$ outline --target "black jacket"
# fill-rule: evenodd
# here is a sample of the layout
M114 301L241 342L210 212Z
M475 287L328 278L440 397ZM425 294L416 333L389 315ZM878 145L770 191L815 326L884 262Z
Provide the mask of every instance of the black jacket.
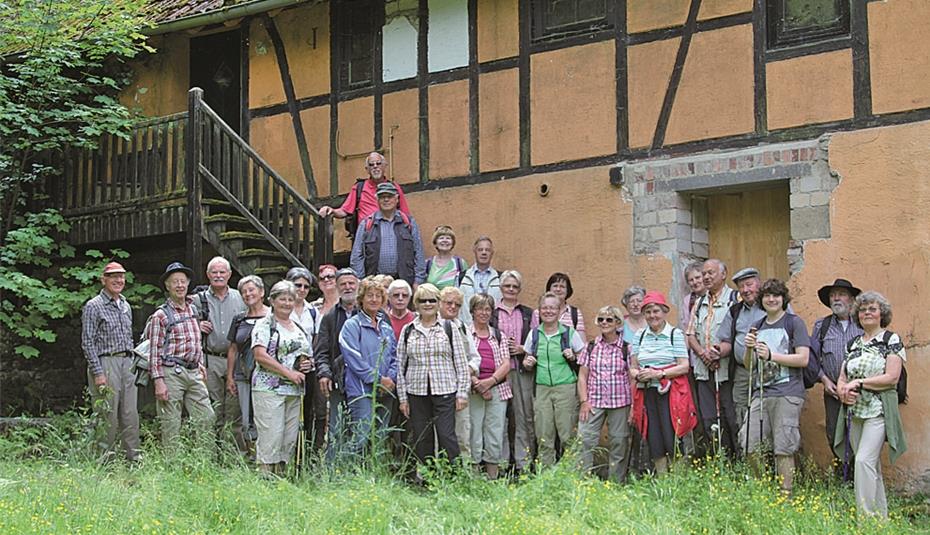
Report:
M314 341L314 353L317 369L317 378L328 378L333 380L333 390L342 390L344 386L344 377L345 367L339 343L339 336L344 325L348 318L355 315L357 308L354 308L349 315L341 304L338 303L322 317L319 331Z

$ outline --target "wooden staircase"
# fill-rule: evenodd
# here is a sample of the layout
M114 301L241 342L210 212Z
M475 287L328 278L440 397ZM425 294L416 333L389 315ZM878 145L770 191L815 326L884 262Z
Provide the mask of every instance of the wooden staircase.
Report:
M85 245L185 232L186 260L198 273L204 265L204 241L228 260L239 275L259 274L268 285L280 279L292 265L311 269L333 260L332 218L322 218L315 207L278 174L203 101L203 91L196 87L189 92L188 112L140 123L127 139L105 136L96 150L66 152L64 170L59 183L49 187L50 204L61 209L74 225L69 238L75 244Z

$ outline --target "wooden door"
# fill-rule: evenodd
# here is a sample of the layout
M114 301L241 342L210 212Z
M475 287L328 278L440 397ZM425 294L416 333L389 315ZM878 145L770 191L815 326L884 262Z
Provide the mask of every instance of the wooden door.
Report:
M773 188L715 195L708 197L709 252L711 257L718 258L728 264L730 276L743 267L752 266L759 269L762 280L773 277L786 281L789 275L787 253L790 236L789 188L787 184Z

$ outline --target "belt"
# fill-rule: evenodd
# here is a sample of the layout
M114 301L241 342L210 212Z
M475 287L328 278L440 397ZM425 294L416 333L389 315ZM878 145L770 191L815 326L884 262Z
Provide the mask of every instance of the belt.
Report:
M181 360L177 360L170 358L166 359L163 359L163 366L176 367L183 367L190 370L198 369L199 364Z
M123 351L111 352L98 355L98 357L128 357L132 355L132 351L128 350Z

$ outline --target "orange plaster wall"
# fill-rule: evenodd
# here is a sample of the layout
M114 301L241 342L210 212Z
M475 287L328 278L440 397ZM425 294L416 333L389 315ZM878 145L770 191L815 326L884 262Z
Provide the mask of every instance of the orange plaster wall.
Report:
M285 97L273 45L262 24L257 21L250 25L249 56L249 104L251 108L257 108L285 102Z
M518 73L515 68L503 71L483 74L479 76L479 163L480 171L487 171L514 168L519 165L519 115L518 92Z
M330 192L330 106L321 106L300 111L304 134L308 145L314 178L319 196L328 196Z
M358 177L366 176L364 167L367 154L374 150L373 143L374 122L373 113L374 97L365 97L338 103L338 142L337 149L338 153L346 157L339 156L338 167L338 175L339 193L347 193Z
M383 96L382 106L383 142L385 149L385 154L389 163L388 176L400 183L413 183L419 181L419 147L418 92L417 88L388 94ZM393 134L393 143L390 139Z
M519 49L518 0L478 0L478 18L477 22L478 38L478 61L484 62L502 58L517 56Z
M616 149L616 103L615 48L613 41L598 43L552 51L533 55L531 59L531 160L534 165L614 153Z
M927 82L927 74L930 70L930 41L926 39L927 22L930 18L930 3L925 0L896 0L892 2L872 2L868 4L870 59L873 107L874 113L887 113L930 106L930 86Z
M829 312L816 299L816 289L838 277L847 277L864 290L876 289L890 299L894 314L890 329L900 334L906 343L908 377L930 377L930 320L924 296L930 295L930 228L926 223L930 207L930 122L922 123L833 134L829 146L830 166L842 177L831 202L831 239L811 241L805 244L803 269L792 279L792 292L799 296L794 306L808 324ZM930 391L918 380L910 379L910 402L901 408L909 450L893 468L886 463L882 471L900 487L910 488L922 476L924 491L930 479ZM830 458L825 445L821 388L816 386L809 395L802 421L805 450L813 452L822 463Z
M307 193L306 182L299 155L292 121L289 114L283 113L268 117L254 118L250 121L250 144L266 162L298 191L303 194ZM307 140L318 195L323 196L329 195L329 106L302 110L301 115L304 133Z
M662 104L674 64L680 41L680 37L634 46L628 48L629 112L629 143L631 147L643 147L651 145Z
M629 34L664 28L683 25L686 20L691 0L632 0L627 3L627 21Z
M290 73L297 98L326 94L330 92L330 62L329 3L286 10L282 12L274 19L284 44ZM267 83L282 86L273 49L268 49L273 58L274 75L268 78ZM265 84L266 80L257 80L252 83ZM316 30L315 49L313 31Z
M852 53L849 49L769 63L766 68L766 80L768 127L773 129L845 119L853 116Z
M189 39L186 35L172 34L165 36L157 36L150 39L148 43L156 49L156 53L143 56L143 60L132 62L134 74L132 82L122 93L120 97L121 103L150 117L163 116L187 110L187 93L189 86Z
M498 269L516 268L525 277L521 300L528 305L535 305L549 275L556 271L565 271L572 277L575 293L570 302L581 308L592 334L597 309L606 304L619 302L625 284L633 278L630 259L632 237L632 203L623 201L620 192L608 184L609 166L539 175L472 186L413 193L407 196L422 233L440 224L450 224L457 232L456 252L472 263L471 245L476 237L487 233L495 242L494 266ZM536 190L542 182L550 185L550 194L541 198ZM572 224L566 224L566 209L581 206L586 209L572 211ZM435 254L426 237L426 254Z
M752 11L753 7L753 0L704 0L701 5L698 16L698 20L703 20L720 17Z
M429 87L429 179L439 179L469 174L469 116L468 107L469 99L468 80L463 80Z
M671 144L749 132L754 129L753 68L753 44L752 25L746 25L697 33L692 40L666 133L666 144Z

